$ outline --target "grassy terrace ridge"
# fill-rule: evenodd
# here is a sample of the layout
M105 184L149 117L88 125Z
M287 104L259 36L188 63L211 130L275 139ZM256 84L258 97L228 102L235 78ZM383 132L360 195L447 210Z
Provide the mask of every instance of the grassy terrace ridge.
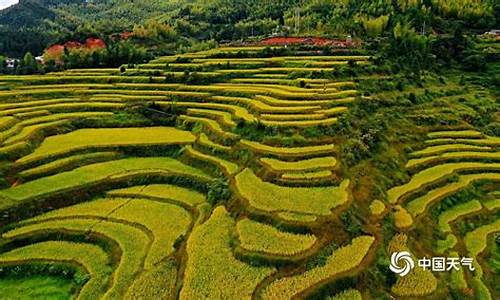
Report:
M150 157L146 158L130 158L101 163L93 164L77 168L71 171L57 174L52 176L42 178L0 191L0 196L4 198L0 207L1 209L20 204L24 201L37 198L49 196L50 194L63 192L81 188L104 181L105 182L115 180L126 179L132 176L163 173L179 176L185 176L194 178L196 180L207 181L211 180L211 177L198 169L188 166L174 159L166 157Z
M88 149L94 149L127 146L149 146L166 145L189 144L194 142L196 138L192 133L174 128L170 127L150 127L146 128L111 128L89 129L82 129L61 135L52 136L44 140L40 146L32 153L16 161L19 164L23 164L76 151Z
M274 172L303 172L316 170L321 169L333 169L337 164L337 160L331 156L323 157L302 160L290 162L272 158L265 158L267 157L260 158L260 162L268 168Z
M349 180L344 180L339 186L317 187L285 187L262 181L251 169L246 169L235 176L235 189L238 195L242 198L253 208L264 211L277 213L282 212L288 212L312 214L327 216L332 214L332 209L345 203L348 201L348 192Z
M83 268L90 278L84 285L78 294L78 299L87 300L101 298L103 295L112 272L110 265L110 260L106 252L97 246L89 244L76 243L63 241L46 241L32 244L0 254L0 265L11 263L30 263L38 261L68 263L76 268Z
M271 146L256 142L245 140L241 140L240 143L241 145L254 151L279 157L300 157L314 155L329 154L333 153L336 149L333 144L320 145L316 146L294 147L277 147Z
M316 243L317 239L314 235L308 234L295 234L281 231L270 225L256 222L249 219L242 219L237 222L237 230L241 247L245 250L259 252L272 255L277 255L288 256L297 254L308 250Z
M143 185L120 189L112 190L107 192L108 196L126 197L143 198L154 198L177 201L191 206L195 206L206 202L206 196L193 190L170 184L150 184L148 185Z
M57 220L57 219L29 225L15 229L3 234L4 237L10 239L20 238L26 236L31 236L48 232L79 232L82 234L95 233L105 237L117 243L121 250L121 255L118 267L114 270L112 286L107 291L103 298L113 299L125 293L134 280L135 275L139 273L143 267L145 258L151 243L151 237L142 228L138 228L121 223L105 221L97 219L81 218L70 218L72 219Z
M477 174L460 175L458 181L457 181L435 189L429 191L424 195L420 197L414 199L408 202L406 206L407 210L414 216L418 216L425 212L428 206L437 201L438 201L463 189L475 182L483 180L488 181L492 181L496 182L500 181L500 173L481 173Z
M275 272L273 267L258 267L249 265L238 260L234 257L230 246L231 238L231 233L235 226L235 222L229 215L224 207L218 206L213 212L208 221L194 229L187 243L188 260L185 272L184 284L180 293L180 299L199 299L203 298L212 299L251 299L253 291L264 278Z
M288 299L298 295L317 284L328 280L338 274L355 268L361 264L375 240L372 236L361 236L352 240L351 244L345 246L340 248L327 258L324 266L315 268L294 276L284 277L275 281L265 288L262 294L262 299Z
M428 185L452 175L458 172L465 171L500 171L500 164L496 163L483 163L466 162L462 163L449 163L436 166L426 169L413 175L410 181L403 185L392 188L387 192L389 203L397 203L406 195L419 189L426 185Z

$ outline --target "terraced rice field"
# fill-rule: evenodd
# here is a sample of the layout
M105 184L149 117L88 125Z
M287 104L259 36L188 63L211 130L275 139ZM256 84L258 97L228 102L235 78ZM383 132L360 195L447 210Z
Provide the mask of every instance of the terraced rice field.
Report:
M310 75L329 72L352 61L369 65L369 56L327 56L302 52L294 56L254 57L263 47L229 47L165 57L121 71L114 69L80 69L42 75L0 77L0 167L3 177L0 195L0 273L25 268L37 276L49 267L77 277L72 288L76 299L198 299L369 299L373 296L357 278L377 278L386 272L390 250L410 250L411 244L404 235L381 236L387 232L413 233L429 241L424 254L474 257L477 272L453 272L438 279L422 269L396 281L387 292L396 297L424 297L434 293L438 299L448 287L462 290L479 299L496 298L486 257L495 256L491 246L499 228L500 138L485 135L471 128L436 128L428 133L422 147L408 154L406 181L386 191L386 198L370 199L366 208L370 225L357 230L345 216L353 207L354 187L360 183L346 177L336 137L328 134L305 139L299 134L330 129L360 96L355 80L337 81ZM472 189L478 196L465 201L459 196ZM394 227L381 229L380 221L388 216ZM390 240L387 251L380 245Z
M350 204L350 181L339 177L336 145L324 139L307 141L291 148L241 137L242 130L260 126L297 131L334 124L358 95L354 81L338 82L321 79L287 78L289 72L320 72L344 65L350 60L368 64L367 56L308 56L214 59L211 55L238 52L241 48L222 48L216 50L165 57L120 72L114 69L69 70L45 75L0 77L0 83L10 88L0 90L0 156L6 165L4 188L0 189L0 220L2 227L0 242L0 267L53 265L82 274L86 278L73 288L77 299L157 299L161 298L212 299L288 298L303 293L311 293L342 276L343 271L359 272L360 266L374 249L374 237L365 235L344 242L341 248L330 254L324 266L317 266L303 274L300 266L305 260L316 257L328 242L329 238L316 229L336 219L338 214ZM170 120L164 124L124 121L120 114L144 108ZM210 84L181 83L187 73L214 82ZM356 289L338 292L339 297L362 297ZM217 186L225 182L229 196L224 199ZM242 160L241 152L251 153L254 163ZM250 53L263 50L258 48L242 48ZM251 263L257 258L261 264Z
M437 130L427 134L426 147L410 154L410 158L406 166L412 177L406 184L394 187L387 192L389 202L400 207L404 214L394 215L398 226L398 219L407 219L404 221L400 220L400 229L405 231L422 230L419 224L425 224L430 228L436 228L435 233L425 232L433 237L421 235L422 240L432 240L432 250L436 255L454 257L464 256L473 258L475 271L467 278L464 271L454 272L451 276L451 287L456 288L472 288L475 299L495 299L495 287L486 285L482 271L488 264L479 255L486 255L487 244L494 241L494 237L500 230L498 222L499 215L497 194L500 181L500 149L498 145L498 138L486 136L478 131L468 129L464 130ZM465 193L472 190L482 195L478 198L469 198Z

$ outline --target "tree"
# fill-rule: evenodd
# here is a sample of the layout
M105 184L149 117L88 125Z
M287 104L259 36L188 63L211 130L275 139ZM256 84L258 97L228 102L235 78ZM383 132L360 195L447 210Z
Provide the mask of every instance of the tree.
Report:
M39 66L37 62L31 52L27 52L22 60L18 69L18 73L23 75L32 74L39 72L40 70Z
M408 71L416 75L420 78L422 72L426 69L431 68L434 64L434 57L431 52L430 43L430 38L417 34L413 28L408 24L403 24L399 23L394 27L392 37L386 45L384 53L387 59L391 59L396 63L397 67L404 71Z
M0 56L0 74L5 73L6 73L7 70L6 65L6 58L4 56Z

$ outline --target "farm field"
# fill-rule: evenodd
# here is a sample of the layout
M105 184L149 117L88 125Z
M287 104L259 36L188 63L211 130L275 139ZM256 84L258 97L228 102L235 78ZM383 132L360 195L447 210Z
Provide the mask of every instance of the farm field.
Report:
M8 285L26 286L37 297L72 299L378 299L413 297L443 299L460 292L475 299L498 299L498 243L500 204L500 138L483 132L469 124L419 126L417 144L406 143L404 159L384 162L384 166L367 165L363 171L348 164L358 150L338 130L363 106L369 110L375 97L390 98L394 92L401 96L408 90L369 93L367 86L381 84L384 77L330 76L331 70L369 68L373 57L360 53L326 55L317 51L301 51L295 55L261 55L266 47L223 47L211 50L160 57L145 63L113 69L72 69L40 75L0 75L0 293L17 293ZM414 255L471 256L477 271L438 275L416 269L405 279L389 273L388 260L392 251L415 250ZM387 166L399 168L403 175L376 192L365 191L366 173ZM446 87L433 83L410 91L415 97L456 87L452 82ZM359 135L369 140L372 131Z

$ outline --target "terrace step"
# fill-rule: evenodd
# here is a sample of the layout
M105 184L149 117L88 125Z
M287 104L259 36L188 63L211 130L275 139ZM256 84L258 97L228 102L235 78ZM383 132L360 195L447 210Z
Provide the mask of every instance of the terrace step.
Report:
M315 146L293 147L279 147L271 146L256 142L245 140L241 140L240 145L253 151L259 153L271 155L276 157L293 158L304 158L308 157L321 156L334 153L336 149L333 144L319 145Z

